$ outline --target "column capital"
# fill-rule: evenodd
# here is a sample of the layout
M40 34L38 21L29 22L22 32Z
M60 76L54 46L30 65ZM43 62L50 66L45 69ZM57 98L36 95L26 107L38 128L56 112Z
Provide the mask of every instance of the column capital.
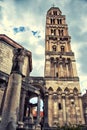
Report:
M58 97L58 96L55 92L52 97L54 101L57 101Z
M62 93L62 98L65 99L65 93Z

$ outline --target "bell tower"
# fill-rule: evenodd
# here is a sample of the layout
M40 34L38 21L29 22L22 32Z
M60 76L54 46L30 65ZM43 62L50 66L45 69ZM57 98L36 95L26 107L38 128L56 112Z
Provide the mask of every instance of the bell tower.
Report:
M48 10L46 18L46 34L45 51L45 77L63 78L70 77L68 78L73 77L77 77L76 64L75 58L74 57L74 53L72 52L70 42L71 38L68 33L68 27L66 23L65 15L62 15L62 13L59 8L52 7L50 10Z
M72 51L70 41L71 43L71 38L69 35L68 31L68 27L66 23L66 19L65 15L62 15L62 13L60 9L56 7L52 7L47 11L46 20L45 39L45 69L44 76L45 74L46 87L48 91L48 120L49 126L55 126L58 122L60 125L64 125L66 123L70 123L74 124L81 123L83 124L84 122L82 106L82 103L80 91L79 78L77 74L76 66L76 62L74 54Z

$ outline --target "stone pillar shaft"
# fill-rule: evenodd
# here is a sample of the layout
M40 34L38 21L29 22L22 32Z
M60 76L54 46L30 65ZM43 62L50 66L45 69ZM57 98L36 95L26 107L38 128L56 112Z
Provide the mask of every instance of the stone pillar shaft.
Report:
M16 123L18 119L19 113L19 106L20 96L21 86L22 76L19 74L14 73L12 74L11 74L9 79L7 88L5 100L2 114L2 121L0 127L1 130L7 130L6 128L9 122L13 122L12 121Z
M69 73L68 64L66 64L66 73L67 77L69 77Z
M82 101L80 96L79 98L80 107L81 113L81 117L82 121L81 121L83 125L85 122L83 114Z
M24 111L24 106L25 102L26 92L24 91L22 91L22 96L21 94L22 98L21 96L20 108L20 115L19 120L22 121L23 121Z
M63 114L64 124L66 121L66 114L65 101L65 97L62 98L63 106Z
M59 77L62 77L63 75L63 70L62 63L60 63L59 68Z
M39 123L40 119L40 95L38 96L38 100L37 113L37 123Z
M45 106L44 113L44 127L48 127L48 92L45 93L44 106Z

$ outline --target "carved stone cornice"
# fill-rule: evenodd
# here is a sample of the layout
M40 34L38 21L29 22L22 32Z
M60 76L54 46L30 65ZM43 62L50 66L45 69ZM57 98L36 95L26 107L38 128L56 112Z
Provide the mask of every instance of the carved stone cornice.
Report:
M49 76L45 76L45 80L49 80L62 81L79 81L79 77L58 77L60 78Z
M56 52L50 51L46 51L46 55L55 55L53 54L58 55L60 56L61 52ZM63 52L62 55L69 56L74 56L74 53L72 52ZM74 61L75 61L75 60L74 59Z
M23 47L13 40L4 34L0 34L0 40L1 40L9 44L11 44L9 45L17 48L23 48Z

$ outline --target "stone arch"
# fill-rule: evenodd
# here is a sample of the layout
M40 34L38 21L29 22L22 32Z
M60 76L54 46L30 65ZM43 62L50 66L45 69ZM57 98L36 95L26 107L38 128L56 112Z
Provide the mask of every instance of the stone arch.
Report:
M62 92L62 90L59 86L56 91L57 91L58 94L61 94Z
M53 45L52 48L53 51L56 51L57 50L57 46L55 45Z
M51 87L49 87L48 90L49 93L52 93L53 92L53 88Z
M76 94L78 93L78 89L76 87L73 89L73 93Z
M69 94L70 91L68 87L67 86L64 90L65 95L66 94Z
M51 57L50 60L52 63L54 61L54 57Z

